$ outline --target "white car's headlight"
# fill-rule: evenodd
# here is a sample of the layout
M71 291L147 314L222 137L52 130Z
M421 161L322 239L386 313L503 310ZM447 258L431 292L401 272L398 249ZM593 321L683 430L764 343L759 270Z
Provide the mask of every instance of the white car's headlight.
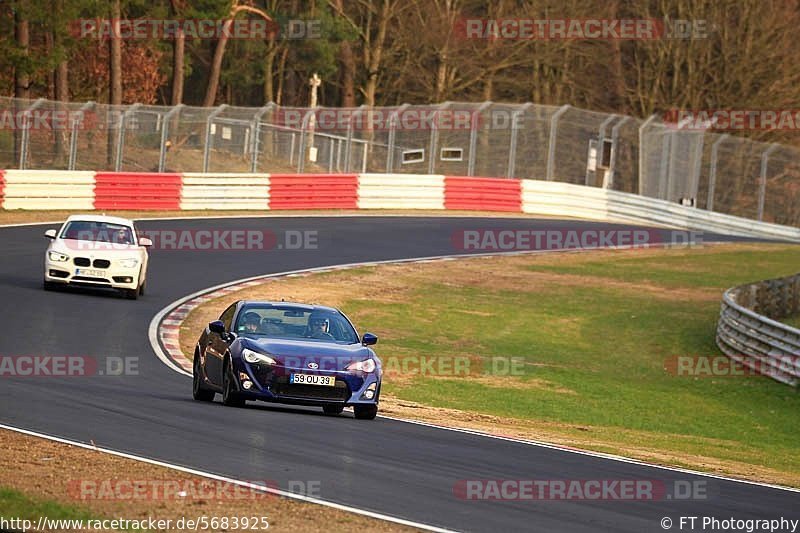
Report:
M249 349L244 348L242 352L244 359L249 363L262 363L266 364L273 365L277 364L276 360L264 354L259 353Z
M128 259L123 259L119 261L120 266L124 268L133 268L139 265L139 260L136 258L126 258Z
M69 258L70 257L62 253L54 251L49 251L48 256L51 261L58 262L64 262L68 260Z
M363 372L368 373L374 372L376 368L376 364L374 360L370 358L363 361L356 362L349 364L346 368L346 370L351 371L359 371Z

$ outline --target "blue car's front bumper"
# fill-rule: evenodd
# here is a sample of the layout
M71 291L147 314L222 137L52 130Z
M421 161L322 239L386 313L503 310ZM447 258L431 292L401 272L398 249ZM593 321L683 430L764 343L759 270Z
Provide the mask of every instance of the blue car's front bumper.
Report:
M329 405L334 404L347 406L359 404L366 405L378 403L380 392L380 371L368 373L358 372L322 370L311 370L307 368L295 368L278 365L250 364L237 357L233 362L236 383L242 397L247 400L256 400L304 405ZM290 376L294 373L310 374L335 377L335 386L301 385L290 383ZM367 398L368 390L372 390L372 398Z

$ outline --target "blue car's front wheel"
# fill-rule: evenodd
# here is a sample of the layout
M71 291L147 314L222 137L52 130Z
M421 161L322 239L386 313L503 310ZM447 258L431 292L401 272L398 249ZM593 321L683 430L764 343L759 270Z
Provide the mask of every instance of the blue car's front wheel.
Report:
M371 420L375 418L378 410L378 406L374 404L368 404L366 405L354 405L354 414L356 419Z
M234 379L230 363L226 363L224 372L223 373L223 396L222 401L225 406L240 407L245 406L245 401L238 393L235 389L234 383Z
M198 401L208 402L213 401L215 394L213 390L203 389L201 371L199 364L199 355L195 353L193 365L193 398Z

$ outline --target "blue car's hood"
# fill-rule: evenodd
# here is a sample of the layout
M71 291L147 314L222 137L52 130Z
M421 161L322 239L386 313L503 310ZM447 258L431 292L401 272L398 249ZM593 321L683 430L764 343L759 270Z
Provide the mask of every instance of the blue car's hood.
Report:
M329 363L335 360L339 362L335 367L342 368L350 362L359 361L371 357L375 358L374 352L368 347L358 344L338 344L321 341L307 340L296 340L265 338L240 337L241 346L281 359L281 363L289 363L289 367L298 364L305 366L310 362L322 363L324 361Z

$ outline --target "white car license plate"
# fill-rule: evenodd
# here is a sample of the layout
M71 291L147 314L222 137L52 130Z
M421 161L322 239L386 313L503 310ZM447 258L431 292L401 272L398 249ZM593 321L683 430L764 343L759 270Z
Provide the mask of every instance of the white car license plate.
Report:
M76 269L76 275L80 276L95 277L104 277L104 272L100 270L90 269Z
M335 377L331 376L326 376L306 374L290 374L290 383L293 384L315 385L326 386L335 386Z

